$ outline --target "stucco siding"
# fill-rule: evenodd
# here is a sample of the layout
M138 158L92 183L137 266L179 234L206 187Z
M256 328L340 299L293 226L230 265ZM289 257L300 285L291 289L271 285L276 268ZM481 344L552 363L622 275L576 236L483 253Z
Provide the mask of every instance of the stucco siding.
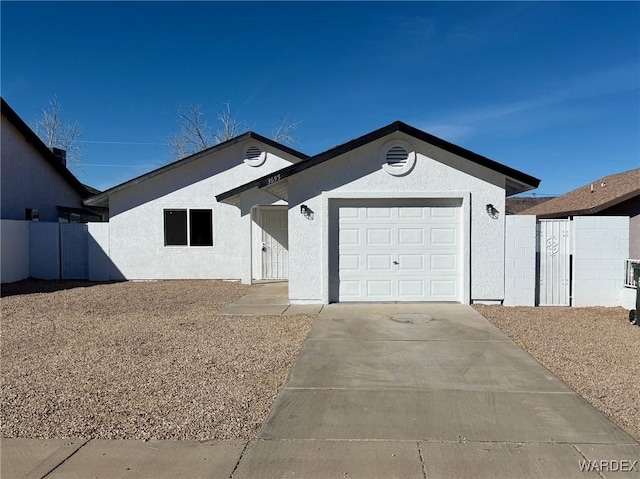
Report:
M78 208L82 208L82 198L68 183L40 154L34 147L27 142L22 134L3 115L2 120L1 151L1 159L2 183L0 205L2 219L25 220L25 208L39 209L40 221L58 221L58 215L57 206L62 206Z
M249 250L251 229L250 214L240 215L237 206L216 202L215 195L289 165L291 161L277 155L269 149L265 163L259 167L251 167L242 162L242 152L247 143L240 143L129 187L110 195L110 214L109 245L114 279L241 279L250 265ZM213 246L164 246L164 209L211 209L213 218Z
M294 302L325 302L328 297L328 205L331 198L347 197L356 198L430 197L463 199L463 208L468 208L469 214L464 218L467 244L467 273L470 277L470 300L502 300L504 296L504 207L505 201L504 176L401 133L370 143L289 178L290 281L289 286L290 299ZM414 168L406 176L391 176L381 168L380 149L393 138L407 142L415 148L418 156ZM311 219L300 214L300 204L306 204L314 213ZM485 206L490 203L499 211L496 219L488 216Z

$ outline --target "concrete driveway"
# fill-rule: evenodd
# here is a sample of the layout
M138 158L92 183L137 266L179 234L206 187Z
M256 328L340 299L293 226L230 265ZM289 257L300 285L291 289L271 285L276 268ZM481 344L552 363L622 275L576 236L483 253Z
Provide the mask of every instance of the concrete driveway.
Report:
M339 305L325 306L308 337L286 383L257 440L249 444L235 472L233 478L294 477L332 477L501 478L551 478L624 477L627 473L610 471L624 463L629 470L640 456L638 443L601 414L469 306L440 304ZM640 465L635 465L630 477L640 477Z

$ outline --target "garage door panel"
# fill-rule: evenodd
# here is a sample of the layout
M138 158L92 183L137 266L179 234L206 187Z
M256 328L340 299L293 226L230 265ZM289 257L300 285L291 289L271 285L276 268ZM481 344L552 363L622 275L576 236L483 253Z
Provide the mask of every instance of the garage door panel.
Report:
M457 219L459 212L459 208L453 207L439 207L437 208L429 208L429 218L436 221L445 221Z
M431 253L429 256L430 270L434 272L447 272L454 273L458 271L458 260L457 255L453 254L442 254Z
M399 245L409 245L416 246L414 245L425 246L425 241L424 228L398 228L398 241L397 241Z
M338 293L338 301L459 301L462 279L460 207L451 207L441 202L441 206L419 206L416 201L397 200L395 205L365 206L362 200L357 200L358 206L349 205L334 207L330 222L335 229L339 227L337 265L330 282Z
M419 300L425 296L425 281L421 280L412 280L398 280L398 295L409 300L414 299Z
M457 232L455 228L430 228L430 246L435 246L440 245L456 247L457 243Z
M381 245L392 245L392 230L389 228L368 228L366 231L366 244L374 246Z
M404 271L408 270L416 272L425 272L425 264L426 262L423 254L398 254L398 267L399 271Z
M356 228L341 228L339 236L339 245L353 245L360 246L360 230Z
M457 282L453 279L432 279L429 283L429 292L430 296L437 300L446 301L457 301Z
M366 257L366 262L367 270L371 272L392 272L392 260L391 255L387 254L367 254Z

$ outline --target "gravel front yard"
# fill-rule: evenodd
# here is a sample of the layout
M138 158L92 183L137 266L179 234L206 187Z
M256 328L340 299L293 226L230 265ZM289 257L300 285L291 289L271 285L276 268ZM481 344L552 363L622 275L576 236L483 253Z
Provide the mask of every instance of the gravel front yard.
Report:
M612 420L636 438L640 440L640 327L632 326L628 320L628 312L622 308L509 307L476 305L476 310L511 338L557 376Z
M266 417L312 324L313 316L269 316L259 317L219 316L215 313L221 306L237 299L249 291L250 286L220 281L182 281L132 282L92 285L80 282L42 282L30 280L2 287L0 410L0 433L2 437L43 438L166 439L253 439Z

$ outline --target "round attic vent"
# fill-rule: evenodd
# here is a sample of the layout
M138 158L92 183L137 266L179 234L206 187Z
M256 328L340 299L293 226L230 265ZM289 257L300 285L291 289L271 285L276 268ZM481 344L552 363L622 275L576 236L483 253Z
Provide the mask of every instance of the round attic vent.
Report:
M395 176L401 176L409 173L414 167L416 160L416 155L414 150L407 142L400 140L393 140L384 145L381 151L381 161L383 170L389 174Z
M386 162L390 167L395 168L401 168L405 166L408 160L409 152L399 145L394 145L387 151L386 156Z
M244 152L244 162L248 165L254 167L260 166L265 162L266 158L266 152L261 150L259 146L254 144L247 146Z

